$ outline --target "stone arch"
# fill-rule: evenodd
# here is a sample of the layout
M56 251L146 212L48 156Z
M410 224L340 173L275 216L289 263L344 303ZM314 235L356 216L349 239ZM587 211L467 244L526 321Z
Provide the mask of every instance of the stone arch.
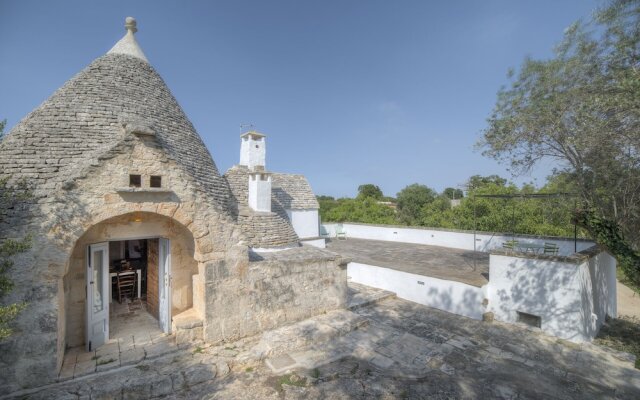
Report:
M113 240L125 240L142 238L163 237L171 239L172 263L172 273L173 277L171 294L172 314L175 315L193 308L197 314L202 315L204 300L204 264L199 261L203 258L198 243L194 237L198 234L191 230L198 226L191 221L188 228L175 217L175 212L165 208L165 212L138 211L102 213L97 216L78 238L69 250L58 295L60 318L58 326L58 338L66 344L61 347L60 360L66 347L78 346L84 344L85 330L85 277L86 249L89 244Z

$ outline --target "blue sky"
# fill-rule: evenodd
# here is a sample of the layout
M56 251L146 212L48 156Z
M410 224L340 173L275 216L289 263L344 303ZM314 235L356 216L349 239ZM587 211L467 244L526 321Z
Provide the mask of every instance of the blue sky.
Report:
M512 178L505 167L473 150L494 104L499 87L507 83L506 70L520 65L524 57L546 58L566 27L579 18L587 18L603 2L596 0L375 1L335 0L309 1L68 1L0 0L0 118L7 118L8 130L99 55L104 55L124 34L124 17L133 15L138 21L137 39L153 67L161 74L206 143L221 173L239 161L240 125L248 122L267 135L267 169L305 174L317 194L354 196L360 183L377 183L387 195L392 195L415 181L439 190L464 183L471 174L498 174L520 183L534 180L541 185L551 166L540 167L529 176Z

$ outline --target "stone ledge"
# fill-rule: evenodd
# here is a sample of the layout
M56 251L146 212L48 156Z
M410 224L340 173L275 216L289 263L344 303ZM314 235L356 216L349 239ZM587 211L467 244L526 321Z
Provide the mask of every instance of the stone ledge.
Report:
M124 188L117 188L116 191L118 193L173 193L173 190L165 188L135 188L128 187Z
M534 259L539 260L568 263L579 264L605 251L600 246L594 245L589 248L568 256L550 255L531 253L502 249L495 249L490 251L490 255L498 255L519 258Z

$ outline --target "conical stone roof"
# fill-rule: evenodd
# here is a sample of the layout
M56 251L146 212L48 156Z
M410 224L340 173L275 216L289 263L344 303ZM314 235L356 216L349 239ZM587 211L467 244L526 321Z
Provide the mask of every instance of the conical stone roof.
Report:
M53 191L78 174L83 167L96 161L99 156L112 147L120 140L127 124L142 125L151 129L167 153L190 174L201 188L210 195L221 209L227 210L230 193L227 183L220 175L210 153L161 77L147 61L134 39L132 30L128 27L127 35L107 54L97 59L61 87L47 100L15 126L0 144L0 175L11 175L13 179L25 178L34 186L36 196L43 196L43 191Z

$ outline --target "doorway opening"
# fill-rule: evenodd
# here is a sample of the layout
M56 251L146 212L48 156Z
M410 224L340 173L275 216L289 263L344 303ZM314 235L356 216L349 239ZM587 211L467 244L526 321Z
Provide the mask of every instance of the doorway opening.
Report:
M159 334L170 334L171 309L170 304L170 244L168 239L160 238L142 238L140 239L116 240L88 245L87 270L87 327L86 348L90 351L114 340L125 343L146 342Z
M110 290L109 337L114 338L118 337L141 336L141 330L148 331L160 330L158 326L158 238L148 239L109 241L109 264Z

